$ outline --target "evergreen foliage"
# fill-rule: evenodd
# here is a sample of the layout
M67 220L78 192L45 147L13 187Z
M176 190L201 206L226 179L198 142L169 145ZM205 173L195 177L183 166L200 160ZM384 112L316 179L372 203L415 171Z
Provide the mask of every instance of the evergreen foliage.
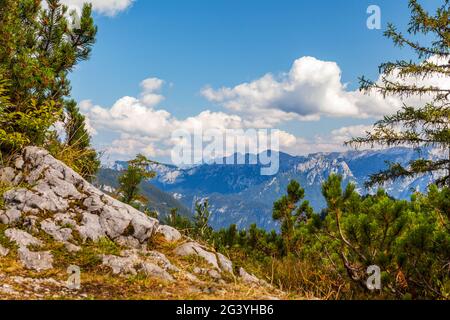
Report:
M120 201L134 206L138 208L144 207L148 201L145 197L140 194L140 185L144 179L151 179L156 176L155 172L148 170L149 165L153 163L152 161L148 159L142 154L138 154L135 159L128 162L128 168L120 175L119 179L119 187L118 192Z
M445 0L442 6L432 15L425 11L417 0L410 0L411 17L407 35L399 32L395 26L390 23L385 35L392 40L396 46L409 48L415 52L420 62L407 61L403 60L384 63L379 68L382 76L380 81L374 82L362 77L361 82L361 90L368 92L378 91L385 97L389 95L394 95L401 98L422 97L428 102L424 105L416 106L404 105L402 109L395 114L386 116L375 124L372 132L367 132L366 136L353 139L346 144L355 146L366 145L379 145L388 147L402 145L411 146L416 148L427 147L436 147L442 149L445 156L437 160L420 159L412 161L405 167L398 163L389 163L388 169L371 176L366 186L371 186L402 177L411 177L421 174L437 172L441 176L436 180L436 184L450 186L450 105L448 101L450 94L450 89L431 85L420 84L420 80L436 77L450 77L450 0ZM431 39L431 44L423 44L413 39L421 35Z
M199 236L203 238L208 238L212 231L212 229L209 225L209 221L211 213L210 214L208 200L206 199L202 201L197 201L195 205L194 224L194 229L198 235Z
M182 226L186 234L214 245L217 250L246 263L247 269L256 267L272 281L281 287L300 293L309 294L313 292L323 298L341 298L450 299L450 201L450 188L439 189L436 185L430 186L428 194L414 194L410 201L394 199L381 189L374 195L360 196L353 184L343 185L341 176L332 174L323 184L322 191L328 207L320 214L313 212L305 201L300 207L296 205L304 196L301 186L295 181L291 181L284 196L274 204L274 218L281 216L290 219L289 225L291 229L282 226L285 221L280 219L281 232L260 230L254 223L246 230L238 230L235 224L226 229L208 232L198 232L206 225L191 222L189 227ZM373 292L367 288L367 268L374 265L380 267L382 288ZM289 238L289 250L285 245Z
M74 24L69 15L67 7L62 4L60 0L46 0L45 9L41 1L29 0L0 0L0 84L3 97L0 108L0 153L7 158L28 144L47 148L52 154L72 167L86 178L92 178L99 166L96 153L90 146L90 138L85 127L85 119L80 114L73 101L65 101L70 95L71 88L68 75L78 63L89 58L97 31L92 18L92 5L87 4L83 6L79 23ZM62 141L54 129L56 124L63 119L65 114L68 120L65 124L67 142Z
M305 193L304 190L296 180L292 180L287 187L287 195L284 196L279 200L274 203L273 212L273 219L279 221L281 225L281 230L285 245L285 249L288 254L292 251L292 246L294 238L295 229L298 223L305 219L310 218L313 210L310 206L308 201L303 201L298 207L297 205L304 197Z

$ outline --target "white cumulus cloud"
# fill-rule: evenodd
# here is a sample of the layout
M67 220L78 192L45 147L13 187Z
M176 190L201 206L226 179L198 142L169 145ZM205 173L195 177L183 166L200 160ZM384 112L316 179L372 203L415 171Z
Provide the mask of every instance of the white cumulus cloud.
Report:
M243 83L233 87L224 87L217 89L206 87L202 90L202 95L210 101L220 104L226 108L242 115L247 118L263 119L271 119L272 124L292 119L305 120L318 120L321 116L362 118L373 117L378 118L384 115L393 113L400 109L404 101L423 105L424 99L419 100L411 98L402 101L397 97L384 97L374 91L368 94L355 90L348 90L347 85L342 82L341 70L337 63L329 61L322 61L312 57L301 57L295 61L289 71L277 76L269 73L254 81ZM404 84L435 85L445 88L450 88L450 78L443 78L433 77L424 79L410 78L402 79Z
M109 16L113 16L131 6L134 0L62 0L61 2L67 5L71 9L75 9L80 11L84 3L90 3L93 5L93 9L97 12Z

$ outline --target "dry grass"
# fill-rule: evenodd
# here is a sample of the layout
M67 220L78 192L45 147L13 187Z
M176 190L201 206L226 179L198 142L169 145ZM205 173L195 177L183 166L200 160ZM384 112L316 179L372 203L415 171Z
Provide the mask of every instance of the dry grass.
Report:
M61 143L56 143L47 147L53 157L62 162L79 174L87 178L95 178L95 168L85 161L89 161L95 152L93 149L81 148L76 143L72 145L69 145Z
M341 299L348 290L348 282L341 278L339 274L331 267L321 266L319 269L316 264L293 258L286 257L281 259L272 259L271 263L266 266L266 273L269 274L271 284L277 285L280 289L295 295L300 295L308 299Z

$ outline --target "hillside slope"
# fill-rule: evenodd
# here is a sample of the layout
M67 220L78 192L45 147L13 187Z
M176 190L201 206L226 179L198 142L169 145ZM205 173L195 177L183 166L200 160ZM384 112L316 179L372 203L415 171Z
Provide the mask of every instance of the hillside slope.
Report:
M94 187L69 168L49 155L47 151L29 146L13 162L13 166L0 168L0 299L53 299L57 298L82 299L262 299L285 298L285 294L247 272L237 263L201 244L184 237L177 230L164 225L129 206L117 201Z

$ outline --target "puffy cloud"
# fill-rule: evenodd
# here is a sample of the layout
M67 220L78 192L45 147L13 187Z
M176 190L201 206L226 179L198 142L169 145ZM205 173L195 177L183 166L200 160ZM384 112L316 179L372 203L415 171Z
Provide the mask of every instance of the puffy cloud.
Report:
M92 3L94 10L99 13L104 15L113 16L131 6L134 0L62 0L61 2L65 4L70 8L80 11L84 3Z
M269 73L260 78L248 83L243 83L231 88L225 87L218 89L207 87L202 90L202 95L210 101L218 103L228 109L241 114L245 117L259 119L263 114L265 119L271 119L273 124L292 119L305 120L318 120L321 116L362 118L377 117L395 112L402 106L403 102L418 104L423 103L426 98L410 98L403 100L396 97L383 97L375 92L364 94L358 90L354 91L348 90L346 84L342 83L341 70L335 62L322 61L312 57L301 57L294 62L289 72L276 76ZM434 77L422 79L409 77L401 80L404 84L435 85L445 88L450 88L450 79L446 77Z
M112 142L106 149L108 156L112 156L114 158L118 158L122 159L129 158L136 154L141 153L148 157L153 158L162 157L170 155L170 150L166 150L156 147L156 142L152 139L144 136L138 137L133 135L125 134L121 134L119 138L113 140Z
M164 80L158 78L152 77L154 78L149 78L142 81L140 85L144 92L152 92L159 91L162 87L164 84Z
M173 120L170 113L164 110L156 110L147 106L138 99L133 97L126 96L116 101L111 108L104 108L98 105L94 105L89 101L82 101L83 106L82 110L87 116L90 122L97 130L102 129L107 129L122 133L160 137L166 136L166 132L171 128Z
M149 78L141 82L141 86L142 90L141 97L140 101L147 106L152 107L157 105L161 103L165 99L164 96L158 93L161 89L164 84L163 80L156 78Z
M380 109L386 109L386 102L381 99L377 100L363 95L356 91L346 91L346 85L341 82L341 70L335 62L320 61L312 57L302 57L295 61L290 71L277 77L271 74L267 74L261 78L248 83L244 83L231 88L222 88L217 90L207 87L202 92L203 96L209 100L221 104L228 109L251 116L255 114L279 112L277 118L280 122L287 119L312 120L318 120L321 115L338 116L362 117L381 113Z
M342 144L354 137L363 136L369 131L373 129L373 125L356 125L354 126L350 126L344 127L337 129L331 131L331 138L333 142Z

